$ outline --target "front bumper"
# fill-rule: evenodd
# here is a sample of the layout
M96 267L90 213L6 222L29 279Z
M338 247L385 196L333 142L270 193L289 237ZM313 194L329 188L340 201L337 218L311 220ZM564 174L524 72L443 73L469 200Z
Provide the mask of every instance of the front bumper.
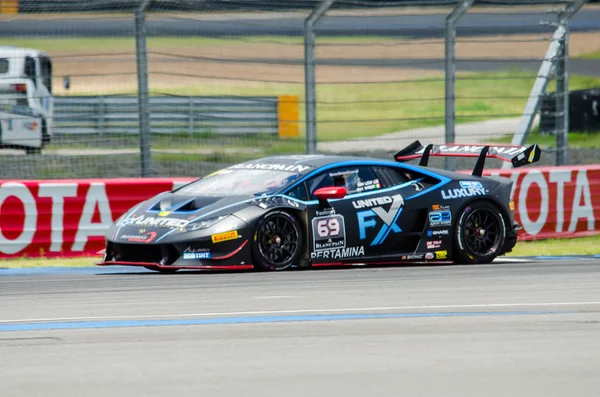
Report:
M223 247L219 247L219 252L205 248L188 243L180 244L144 244L107 242L102 261L95 264L99 266L128 266L149 267L160 270L173 269L252 269L249 239L223 243Z
M98 266L129 266L149 268L155 268L158 270L225 270L252 270L254 265L196 265L176 266L170 265L164 266L159 263L151 262L135 262L113 261L103 261L95 263Z

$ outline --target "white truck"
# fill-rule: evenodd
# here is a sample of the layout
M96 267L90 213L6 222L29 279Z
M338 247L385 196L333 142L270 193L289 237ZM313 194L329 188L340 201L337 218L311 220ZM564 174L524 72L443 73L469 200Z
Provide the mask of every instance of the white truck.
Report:
M0 46L0 148L9 148L25 150L27 154L34 154L41 153L41 149L51 141L54 106L54 101L52 93L52 62L48 54L40 50L6 46Z

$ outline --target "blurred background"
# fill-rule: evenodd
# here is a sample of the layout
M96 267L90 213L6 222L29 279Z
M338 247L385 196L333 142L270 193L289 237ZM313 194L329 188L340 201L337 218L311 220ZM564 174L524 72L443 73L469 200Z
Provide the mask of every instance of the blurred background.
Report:
M239 161L278 154L311 153L362 155L391 160L394 153L418 138L422 143L539 143L544 151L540 165L597 163L600 134L600 3L596 1L391 1L348 0L328 1L298 0L0 0L0 118L1 124L0 179L168 176L198 177ZM461 169L472 166L462 161L449 165L433 158L431 165ZM41 141L42 149L26 142Z

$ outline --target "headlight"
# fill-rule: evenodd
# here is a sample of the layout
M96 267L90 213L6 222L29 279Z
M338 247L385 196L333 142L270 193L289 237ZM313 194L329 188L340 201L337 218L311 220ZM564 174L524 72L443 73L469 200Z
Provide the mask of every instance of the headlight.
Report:
M189 231L194 231L198 230L205 229L212 226L230 216L228 215L224 215L226 216L221 216L200 221L189 224L186 226L186 230Z

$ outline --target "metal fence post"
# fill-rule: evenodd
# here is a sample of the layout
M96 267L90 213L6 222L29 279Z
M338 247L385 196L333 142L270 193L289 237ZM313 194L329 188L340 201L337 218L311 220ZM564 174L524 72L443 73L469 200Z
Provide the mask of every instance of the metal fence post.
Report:
M541 66L516 132L512 140L512 145L525 145L533 122L539 110L540 100L546 89L554 69L557 81L556 94L556 118L555 129L557 146L556 165L568 165L569 96L568 87L568 20L574 16L588 0L576 0L559 12L559 22L551 43ZM509 163L504 163L502 168L506 169L511 167Z
M140 156L142 177L152 176L151 145L150 141L149 104L148 71L147 58L146 37L147 33L146 29L145 12L151 0L142 0L140 6L135 12L136 57L137 63L138 91L139 128L140 138Z
M568 22L561 13L559 17L559 25L566 31L560 40L559 51L557 55L556 72L555 120L556 150L556 159L555 166L568 165L568 151L569 113L568 69L567 64Z
M315 154L317 147L316 120L316 93L315 70L316 66L315 61L315 42L314 27L319 18L332 6L335 0L325 0L320 3L305 20L304 27L304 50L305 82L306 136L306 149L308 154Z
M104 96L100 96L99 99L99 112L98 125L99 135L104 135L105 133L105 129L106 107L105 103Z
M541 97L545 92L552 75L556 60L560 53L560 45L565 33L563 26L559 26L554 33L550 44L538 72L537 77L531 90L528 100L516 131L512 140L512 145L524 145L527 139L540 106ZM511 164L505 163L502 168L509 168Z
M470 8L475 0L465 0L454 8L452 12L446 17L445 24L445 143L451 143L455 141L455 125L456 121L455 106L455 76L456 70L455 57L456 23L461 16ZM445 170L456 170L456 159L451 157L445 157Z
M588 0L579 0L567 6L563 12L559 13L559 26L563 27L565 32L561 40L560 51L558 59L556 75L557 82L556 87L556 125L558 129L556 132L556 166L569 165L568 137L570 126L569 114L570 110L568 75L569 33L569 19L575 15Z

